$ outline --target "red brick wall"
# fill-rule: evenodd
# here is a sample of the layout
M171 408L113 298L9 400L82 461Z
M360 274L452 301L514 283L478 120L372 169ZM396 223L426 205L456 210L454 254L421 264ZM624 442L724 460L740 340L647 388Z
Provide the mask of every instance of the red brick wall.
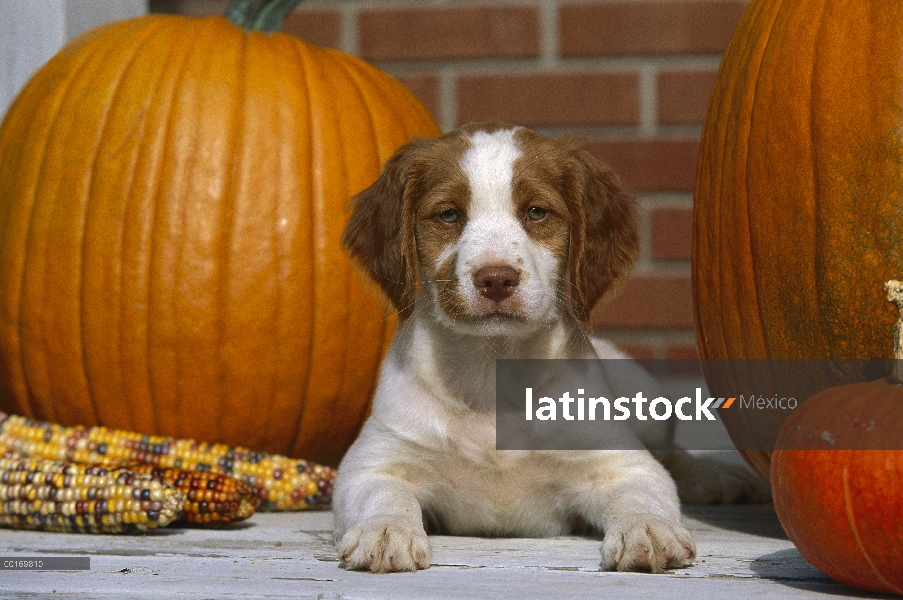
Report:
M288 19L285 30L316 44L335 47L368 59L400 79L426 104L445 131L472 120L501 120L525 125L551 135L571 130L589 138L589 150L613 166L637 195L642 207L642 251L633 273L620 296L594 315L595 325L633 354L655 357L683 357L695 355L689 258L692 222L692 192L701 126L721 55L745 7L747 0L472 0L457 2L402 0L312 0L301 5ZM223 13L227 0L151 0L151 10L190 14Z

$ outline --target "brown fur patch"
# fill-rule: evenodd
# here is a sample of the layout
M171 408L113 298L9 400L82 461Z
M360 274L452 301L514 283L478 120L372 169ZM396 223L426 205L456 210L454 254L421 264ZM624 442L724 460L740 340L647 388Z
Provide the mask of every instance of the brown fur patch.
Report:
M373 184L351 199L352 210L342 237L342 245L357 263L381 288L402 317L409 315L416 295L417 272L414 239L413 222L409 215L416 184L410 177L415 170L419 154L426 151L433 142L423 137L412 141L398 149L386 163L381 174Z
M618 176L606 165L581 148L576 138L564 137L556 141L569 153L570 163L562 182L563 195L572 214L569 250L569 295L574 309L582 320L586 320L592 307L616 289L630 271L639 246L636 203L623 186Z
M352 199L352 211L342 238L343 245L363 270L381 287L403 320L411 314L421 276L419 265L430 269L441 252L460 235L438 219L438 212L456 207L465 219L470 194L466 179L459 167L460 159L469 146L468 138L459 130L433 140L419 138L399 148L386 163L380 176L371 186Z
M515 137L522 154L515 164L514 197L520 214L525 215L530 206L537 206L550 212L545 219L535 222L525 221L525 227L532 238L554 253L567 266L569 302L579 318L585 320L593 306L628 273L638 248L635 202L626 192L614 172L580 147L576 138L566 137L552 140L526 129L519 129Z
M555 142L526 129L519 129L515 135L515 140L522 153L513 166L513 201L517 216L531 239L551 252L563 266L567 263L571 215L560 184L563 175L569 164L569 158ZM546 214L541 220L533 221L528 216L528 211L533 207L545 210Z
M471 193L468 181L459 166L461 158L469 147L469 141L456 133L440 138L427 159L429 163L421 174L421 188L419 196L414 206L415 234L418 258L421 268L434 275L438 258L452 247L460 236L467 219ZM456 210L459 220L455 223L446 223L439 216L447 210Z
M456 254L446 258L441 265L436 265L439 258L453 247L459 238L467 221L471 195L470 186L460 166L461 158L470 146L469 141L458 132L443 140L428 171L424 176L424 189L416 208L415 238L418 260L423 274L436 283L438 301L444 312L453 318L464 319L467 312L463 300L457 292L458 279L455 269ZM458 221L452 224L444 222L439 215L448 210L455 210L458 214Z

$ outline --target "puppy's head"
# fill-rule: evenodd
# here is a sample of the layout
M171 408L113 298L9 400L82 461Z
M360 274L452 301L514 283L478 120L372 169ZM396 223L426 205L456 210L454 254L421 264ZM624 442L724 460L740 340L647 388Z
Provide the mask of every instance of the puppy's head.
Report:
M592 308L630 268L638 246L634 203L621 187L616 175L584 150L571 137L552 140L523 128L494 124L471 124L434 140L418 139L402 147L390 158L377 182L354 198L352 212L342 240L347 251L382 288L403 319L411 315L417 294L432 295L435 318L461 331L482 334L510 334L546 324L566 310L584 321Z

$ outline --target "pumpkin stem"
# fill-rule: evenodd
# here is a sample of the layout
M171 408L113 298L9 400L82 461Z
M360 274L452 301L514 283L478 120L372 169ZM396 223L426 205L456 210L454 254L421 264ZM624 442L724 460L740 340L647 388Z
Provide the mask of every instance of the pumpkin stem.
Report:
M286 17L302 0L235 0L227 10L226 16L232 24L250 31L257 30L267 33L272 33L280 30Z
M890 280L885 285L888 301L893 302L900 314L893 331L894 341L894 360L891 375L891 379L898 385L903 385L903 282L895 280Z

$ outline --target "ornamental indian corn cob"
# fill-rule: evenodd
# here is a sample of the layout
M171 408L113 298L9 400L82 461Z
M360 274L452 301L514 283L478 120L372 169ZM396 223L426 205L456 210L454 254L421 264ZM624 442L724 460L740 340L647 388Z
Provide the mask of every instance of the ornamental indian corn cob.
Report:
M225 524L246 519L254 513L259 501L252 488L246 484L230 476L216 473L173 468L156 467L152 465L143 464L127 467L131 472L148 475L168 483L185 495L185 501L179 519L195 524Z
M261 502L260 510L295 510L326 507L330 504L335 470L303 460L249 450L245 448L108 429L103 427L67 427L0 412L0 456L11 451L29 456L89 464L93 463L119 466L133 464L149 464L155 466L213 472L231 476L250 485Z
M226 524L246 519L254 513L259 501L251 487L232 477L216 473L157 467L144 464L118 468L121 473L130 473L142 480L149 478L168 485L183 495L184 501L177 519L195 524ZM115 479L104 477L90 479L88 475L95 475L98 468L109 471L109 467L71 463L71 470L76 477L49 480L39 475L28 476L18 473L5 476L13 483L34 483L41 479L44 485L56 485L56 492L39 487L34 490L23 488L7 489L7 495L21 492L19 500L61 500L66 498L83 496L88 500L111 497L111 491L102 489L107 485L116 485ZM48 459L32 458L13 453L6 460L18 459L21 472L26 466L35 471L54 472L68 463ZM50 521L53 517L54 509L62 506L45 505L40 509ZM147 493L139 489L134 492L136 500L148 500ZM88 491L82 489L92 483L95 489ZM95 467L83 473L78 470L83 467Z
M0 459L0 526L55 531L102 533L118 533L139 532L167 525L178 517L185 501L185 496L170 485L148 474L135 473L127 469L32 458L9 457Z

